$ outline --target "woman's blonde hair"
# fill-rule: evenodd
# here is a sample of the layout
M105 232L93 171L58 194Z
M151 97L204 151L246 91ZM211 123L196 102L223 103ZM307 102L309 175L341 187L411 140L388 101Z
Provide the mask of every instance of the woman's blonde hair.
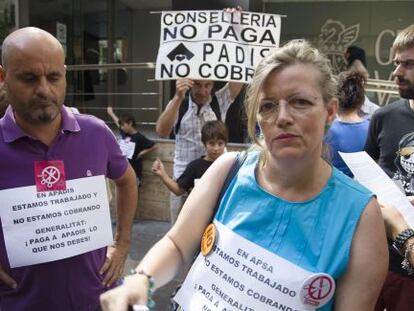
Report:
M328 103L336 94L337 87L336 80L333 75L329 61L321 52L305 40L292 40L280 48L275 49L262 59L257 67L252 80L247 90L246 101L246 112L248 119L248 133L252 142L261 145L256 135L257 115L261 95L264 84L269 75L276 70L279 71L291 65L298 64L305 64L312 65L320 74L319 83L324 103Z

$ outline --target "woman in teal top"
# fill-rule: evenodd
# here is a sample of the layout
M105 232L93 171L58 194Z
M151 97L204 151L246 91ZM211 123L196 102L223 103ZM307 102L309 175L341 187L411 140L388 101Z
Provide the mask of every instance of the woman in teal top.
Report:
M295 271L302 270L312 273L322 273L334 279L336 284L335 297L319 310L350 310L367 311L373 309L387 270L387 252L384 226L377 200L364 188L331 167L322 157L324 134L337 113L336 85L327 59L307 42L294 40L281 48L273 50L258 65L247 95L247 108L249 135L260 151L251 152L224 195L214 219L231 230L220 231L240 242L244 238L253 250L259 246L280 262L287 262ZM108 292L100 298L104 310L126 310L128 304L146 304L148 291L148 275L152 276L155 288L163 285L173 278L181 266L191 261L199 248L201 237L211 219L218 195L235 157L234 153L227 153L214 162L190 195L175 225L148 253L136 269L139 273L128 278L122 286ZM244 289L260 287L253 279L257 277L257 282L265 282L276 290L277 286L253 271L242 268L253 277L251 284L239 288L237 297L230 297L232 306L240 306L249 293ZM250 291L251 296L270 305L259 310L276 310L273 298ZM226 275L222 282L213 285L214 295L223 294L221 290L230 281ZM232 264L232 258L226 255L226 249L214 249L214 256L217 252ZM278 287L287 295L295 296L298 292ZM210 269L221 275L228 272L217 267ZM256 124L260 126L262 137L255 137ZM310 293L314 288L312 283L307 288ZM238 260L233 261L234 267L240 266ZM206 266L212 257L205 257ZM305 306L299 310L313 310ZM201 307L185 311L199 311ZM283 271L288 277L291 270ZM209 294L200 290L204 296ZM325 276L319 280L329 279Z

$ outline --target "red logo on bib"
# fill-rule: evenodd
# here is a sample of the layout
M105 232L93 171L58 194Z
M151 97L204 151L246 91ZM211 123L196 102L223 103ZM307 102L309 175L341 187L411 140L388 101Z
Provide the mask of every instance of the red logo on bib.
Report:
M329 275L324 273L318 273L310 276L302 285L300 295L301 300L304 305L312 306L317 307L321 307L328 303L334 294L335 290L335 282L333 278Z
M66 180L64 168L64 164L62 160L49 161L35 161L35 176L36 188L38 192L44 191L59 190L66 190Z

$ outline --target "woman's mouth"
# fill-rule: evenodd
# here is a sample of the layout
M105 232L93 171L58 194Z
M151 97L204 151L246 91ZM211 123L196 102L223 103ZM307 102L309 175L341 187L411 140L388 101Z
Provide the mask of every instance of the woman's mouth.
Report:
M289 139L297 137L298 136L290 133L281 133L283 134L279 134L276 138L278 140Z

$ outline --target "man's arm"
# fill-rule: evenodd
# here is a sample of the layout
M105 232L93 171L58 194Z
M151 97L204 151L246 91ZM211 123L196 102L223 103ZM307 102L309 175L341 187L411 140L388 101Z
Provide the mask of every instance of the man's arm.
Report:
M244 84L243 83L235 82L229 82L229 93L230 91L231 102L235 102L234 101L240 93L243 88Z
M335 305L335 311L347 311L351 310L366 311L370 311L374 310L375 304L386 276L388 265L388 253L384 227L380 210L376 200L372 199L365 209L360 219L352 242L349 261L346 273L339 279L337 286Z
M159 117L156 124L156 130L157 134L161 137L168 137L172 129L177 118L179 109L184 99L186 94L191 88L193 84L193 81L189 79L181 79L176 81L176 92L174 96L168 104L165 109Z
M387 236L390 240L394 241L400 233L405 230L410 228L408 224L401 213L394 207L389 205L381 205L381 210L385 225L386 229ZM400 252L403 256L405 254L408 246L414 243L414 237L409 237L400 250ZM407 258L413 268L414 266L414 249L410 246L407 254ZM410 195L409 200L413 205L413 197Z
M228 82L222 88L215 92L215 95L217 99L220 108L221 116L221 120L224 122L226 118L227 111L228 111L231 105L235 100L242 90L244 85L243 83L233 82Z
M126 172L120 177L114 180L116 186L117 202L117 221L116 232L113 244L108 247L106 260L100 271L101 274L105 274L103 282L104 286L109 286L120 277L123 271L124 265L129 249L133 220L135 215L137 204L137 190L136 177L132 168L129 164Z

